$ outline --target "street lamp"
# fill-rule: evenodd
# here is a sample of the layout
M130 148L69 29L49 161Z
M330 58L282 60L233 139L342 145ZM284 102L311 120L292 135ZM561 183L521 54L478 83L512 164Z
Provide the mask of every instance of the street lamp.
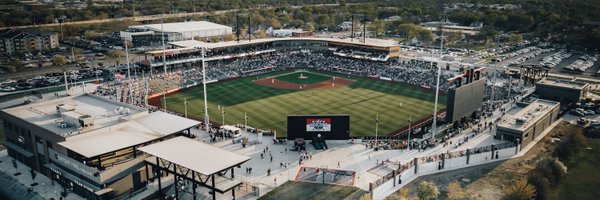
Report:
M379 121L378 112L376 115L375 123L376 121L375 136L375 148L377 148L378 144L377 138L378 136L378 129Z

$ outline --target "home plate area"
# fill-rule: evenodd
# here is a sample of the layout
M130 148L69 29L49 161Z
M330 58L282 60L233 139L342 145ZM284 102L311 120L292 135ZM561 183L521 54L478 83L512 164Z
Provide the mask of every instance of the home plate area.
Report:
M299 169L298 174L295 179L297 181L314 183L318 183L338 185L353 186L355 182L356 171L353 171L334 169L329 169L325 166L320 167L308 167L304 166Z

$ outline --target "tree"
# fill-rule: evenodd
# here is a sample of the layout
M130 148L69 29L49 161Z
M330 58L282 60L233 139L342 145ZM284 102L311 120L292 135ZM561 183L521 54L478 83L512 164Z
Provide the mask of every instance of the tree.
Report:
M420 200L424 200L437 199L439 195L439 191L437 187L433 182L427 181L424 181L420 182L417 190L417 194Z
M308 31L313 32L315 29L314 25L312 23L308 23L304 25L302 29L306 31Z
M486 43L488 42L490 38L493 38L497 36L498 34L494 27L487 25L480 30L479 35L479 36L485 40L485 44Z
M433 36L432 31L425 29L420 29L419 31L418 29L417 38L418 40L425 43L429 43L433 41Z
M67 62L67 61L66 57L65 57L61 55L54 57L53 62L56 65L62 66L66 64Z
M266 24L267 22L268 26L272 27L274 29L280 29L282 26L281 22L275 18L269 18L267 19L266 20Z
M379 35L385 31L385 23L381 20L376 20L368 26L369 30L374 33L375 37L379 37Z
M546 157L539 160L537 164L535 170L534 168L534 173L538 173L539 174L543 177L547 178L550 184L553 185L557 185L563 180L567 173L567 168L561 161L556 158L552 157Z
M303 26L304 24L305 23L301 20L297 19L290 21L289 26L295 28L299 28Z
M411 39L417 36L417 33L419 28L418 26L411 23L405 23L398 25L397 29L396 29L398 34L404 37L406 38L404 39Z
M118 65L121 58L125 56L125 52L121 50L112 50L108 52L107 55L111 60L112 61Z
M512 34L510 35L508 41L509 39L510 44L514 45L519 43L523 41L523 37L519 34Z
M223 41L231 41L235 40L235 35L231 34L229 34L224 36L223 37Z
M461 200L465 198L464 190L458 182L455 181L448 184L448 195L447 199L450 200Z
M504 192L504 197L503 195L502 200L531 200L535 198L536 196L536 191L534 187L525 180L523 179L524 180L520 180L515 183L510 185Z
M444 34L446 38L446 41L448 44L452 44L462 39L462 33L460 32L448 32L444 33Z
M258 30L255 34L257 38L265 38L267 37L267 33L265 31L261 30L259 32Z

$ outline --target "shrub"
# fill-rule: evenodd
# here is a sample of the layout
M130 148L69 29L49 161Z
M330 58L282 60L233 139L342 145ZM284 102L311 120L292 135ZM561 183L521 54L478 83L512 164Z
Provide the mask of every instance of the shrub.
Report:
M450 200L460 200L464 199L464 193L463 189L458 182L455 181L449 184L448 185L448 195L447 199Z
M536 190L534 186L530 184L525 180L523 179L524 180L520 180L506 188L504 192L504 197L503 195L502 200L531 200L535 199L536 195Z
M424 200L437 199L440 193L437 187L433 182L427 181L423 181L421 182L420 182L417 190L417 194L420 200Z

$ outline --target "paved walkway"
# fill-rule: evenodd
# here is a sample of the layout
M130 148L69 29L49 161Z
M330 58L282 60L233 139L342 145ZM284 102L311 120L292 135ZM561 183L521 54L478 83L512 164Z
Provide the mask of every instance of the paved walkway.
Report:
M55 183L42 174L38 173L33 181L31 177L30 168L23 164L17 161L17 168L13 167L12 160L7 154L8 151L4 150L0 152L0 180L2 180L0 184L0 189L4 193L9 193L12 195L7 197L11 199L59 199L60 193L63 189L59 184ZM64 199L71 200L78 200L83 198L73 193L69 193ZM31 193L27 192L28 187L34 190ZM37 185L31 186L33 183L37 183ZM14 174L21 173L18 175Z

